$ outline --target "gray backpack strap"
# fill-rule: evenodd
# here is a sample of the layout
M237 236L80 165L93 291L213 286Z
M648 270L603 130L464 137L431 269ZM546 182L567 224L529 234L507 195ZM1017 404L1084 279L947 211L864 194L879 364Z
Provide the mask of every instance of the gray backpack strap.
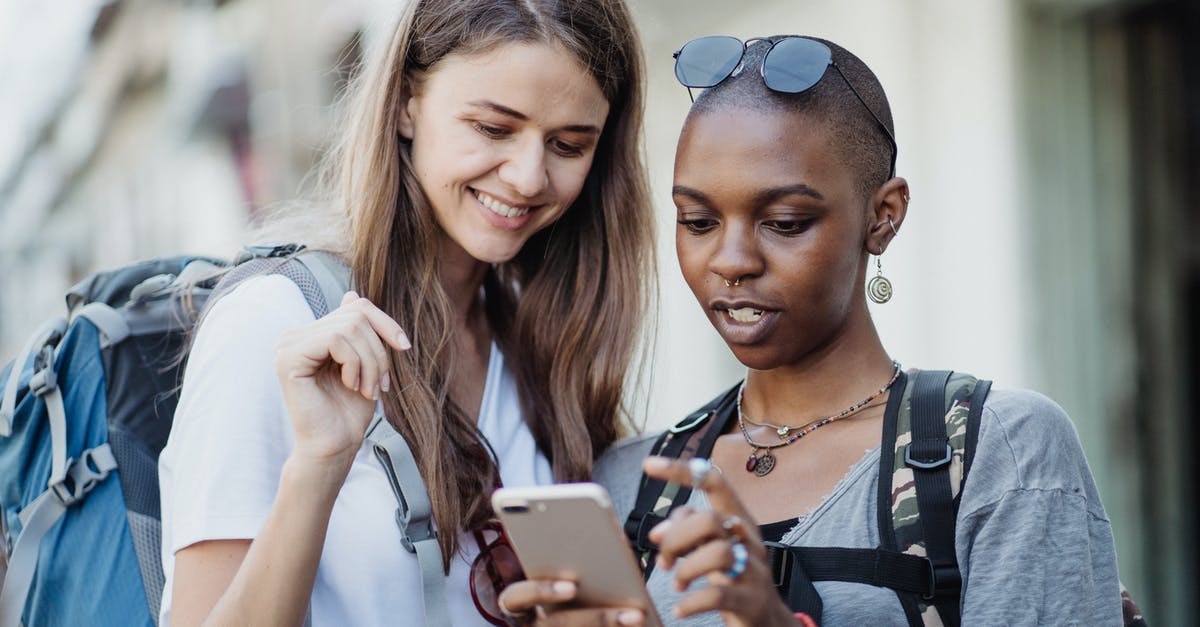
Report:
M349 267L340 258L333 254L325 251L312 250L300 253L293 259L305 267L313 277L325 299L325 313L334 310L340 305L342 297L352 287L352 278Z
M417 556L421 574L425 624L432 627L451 624L445 592L445 577L440 547L432 522L432 511L429 497L412 452L406 441L378 410L366 435L383 467L398 503L396 521L404 548Z

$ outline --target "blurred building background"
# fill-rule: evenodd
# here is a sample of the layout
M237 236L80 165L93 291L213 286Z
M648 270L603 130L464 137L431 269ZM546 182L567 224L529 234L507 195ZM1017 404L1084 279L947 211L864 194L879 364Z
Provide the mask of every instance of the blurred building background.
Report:
M674 141L689 101L673 78L670 53L690 37L715 33L749 36L788 32L820 35L845 45L873 67L891 97L900 149L898 171L910 180L914 199L904 231L882 260L897 296L873 311L891 353L906 366L957 368L995 379L1001 387L1033 387L1056 399L1074 417L1116 531L1123 577L1154 624L1183 625L1197 622L1196 516L1200 411L1190 397L1200 380L1200 217L1190 196L1200 163L1200 8L1182 0L763 0L738 5L714 0L631 0L642 30L650 71L647 151L660 219L662 303L645 408L647 427L662 427L727 386L743 374L693 302L674 261L670 178ZM380 0L79 0L51 5L35 0L6 0L0 8L0 358L10 359L24 336L62 306L61 293L89 272L153 255L184 252L230 256L244 241L244 228L266 206L292 198L330 137L335 94L392 23L398 5ZM688 364L686 380L672 376Z

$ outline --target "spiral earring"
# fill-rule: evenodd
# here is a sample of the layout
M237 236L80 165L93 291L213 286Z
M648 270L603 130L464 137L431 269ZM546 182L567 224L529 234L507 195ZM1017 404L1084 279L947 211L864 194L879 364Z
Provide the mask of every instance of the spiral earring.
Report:
M868 296L874 303L881 304L888 302L891 298L893 293L892 283L886 278L882 274L881 262L880 257L876 257L877 267L877 274L869 280L867 287Z

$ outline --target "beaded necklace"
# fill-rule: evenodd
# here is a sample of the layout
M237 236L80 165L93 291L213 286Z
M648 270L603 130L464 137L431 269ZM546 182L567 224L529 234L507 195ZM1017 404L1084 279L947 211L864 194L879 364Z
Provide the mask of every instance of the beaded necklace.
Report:
M791 432L805 429L820 421L820 419L798 426L777 425L769 422L760 422L753 419L749 414L743 413L743 421L748 425L769 428L774 431L781 440L786 440ZM885 401L878 401L863 406L856 411L862 411L883 403Z
M747 422L742 403L746 385L745 380L740 386L737 397L738 427L752 451L745 465L747 472L752 472L759 477L765 476L773 470L777 460L770 450L789 445L819 428L830 423L847 417L867 407L871 402L890 389L898 378L901 371L900 364L893 361L894 370L890 379L886 384L866 398L856 403L836 414L819 419L800 427L776 427L776 432L783 439L780 443L766 444L756 442L750 435L746 427ZM796 430L795 434L785 437L785 431Z

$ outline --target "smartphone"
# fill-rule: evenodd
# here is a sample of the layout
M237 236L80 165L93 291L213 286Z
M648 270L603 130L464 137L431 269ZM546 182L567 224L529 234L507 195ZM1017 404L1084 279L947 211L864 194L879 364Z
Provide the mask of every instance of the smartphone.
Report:
M578 587L576 606L595 607L632 607L644 610L648 627L661 627L661 622L645 587L643 576L614 511L607 490L593 482L499 489L492 496L493 509L500 518L528 579L560 579L574 581Z

